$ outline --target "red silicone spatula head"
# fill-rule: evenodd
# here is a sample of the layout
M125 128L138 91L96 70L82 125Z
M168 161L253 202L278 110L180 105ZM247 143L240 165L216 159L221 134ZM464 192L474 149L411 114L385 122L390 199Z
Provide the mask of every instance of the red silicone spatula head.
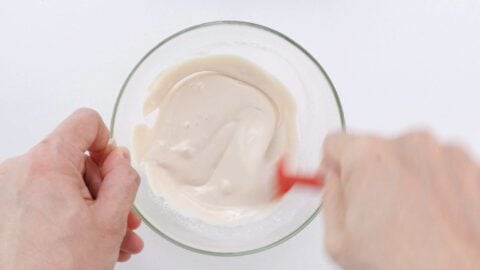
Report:
M323 187L323 178L318 172L315 176L310 176L288 175L285 170L285 160L281 159L277 164L276 181L277 179L277 191L276 196L277 198L281 197L286 193L296 184L300 184L317 188Z

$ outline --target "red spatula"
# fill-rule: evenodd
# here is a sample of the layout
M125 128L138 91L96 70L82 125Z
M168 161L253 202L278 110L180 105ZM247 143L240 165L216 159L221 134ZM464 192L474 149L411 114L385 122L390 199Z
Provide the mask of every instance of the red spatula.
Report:
M277 180L277 190L276 197L279 198L289 191L295 184L298 184L308 186L315 188L323 188L324 180L320 172L313 176L297 175L288 175L285 171L285 160L281 159L277 165L277 172L276 176Z

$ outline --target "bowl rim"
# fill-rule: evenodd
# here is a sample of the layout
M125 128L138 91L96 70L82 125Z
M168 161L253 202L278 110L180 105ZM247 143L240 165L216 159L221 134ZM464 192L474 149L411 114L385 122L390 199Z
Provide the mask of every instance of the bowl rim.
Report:
M213 26L224 25L232 25L255 28L255 29L265 31L275 35L286 41L298 49L313 62L325 78L335 99L340 118L342 131L346 131L345 118L341 102L335 87L329 76L324 69L310 53L295 41L284 34L278 31L263 25L246 21L228 20L220 20L218 21L212 21L199 24L188 27L173 34L164 39L147 52L134 67L127 77L120 90L115 102L110 125L110 137L114 139L114 130L116 117L120 102L124 92L130 80L140 66L150 55L164 44L185 33L199 29ZM227 257L248 255L264 251L279 245L294 237L316 218L322 207L322 202L317 208L310 217L305 220L300 226L291 232L277 240L269 244L257 248L240 251L224 252L213 251L192 247L177 240L167 235L157 228L145 217L134 203L134 211L138 214L148 227L156 233L172 243L185 249L201 254L214 256Z

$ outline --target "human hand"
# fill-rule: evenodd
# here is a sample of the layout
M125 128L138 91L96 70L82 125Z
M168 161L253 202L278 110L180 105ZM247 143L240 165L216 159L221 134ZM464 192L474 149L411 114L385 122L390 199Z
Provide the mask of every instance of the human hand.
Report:
M139 184L139 176L130 165L129 155L126 149L116 148L108 144L109 138L108 130L98 114L94 111L82 108L69 117L44 140L22 156L8 160L0 165L0 215L3 219L0 223L0 270L17 269L113 269L115 262L128 260L131 254L140 252L143 247L142 239L132 231L140 225L140 219L130 210Z
M323 208L326 227L326 247L335 260L345 269L407 269L411 270L472 269L480 269L480 179L479 168L461 148L449 145L442 146L428 133L411 133L395 139L386 139L368 136L352 136L344 134L329 135L324 144L324 159L321 167L326 179L323 203Z

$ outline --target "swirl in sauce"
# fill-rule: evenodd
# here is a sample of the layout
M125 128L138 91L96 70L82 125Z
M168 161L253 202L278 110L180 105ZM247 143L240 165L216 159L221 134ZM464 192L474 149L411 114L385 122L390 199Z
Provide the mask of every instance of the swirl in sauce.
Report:
M151 86L150 94L144 105L144 115L155 114L155 122L152 127L145 124L138 124L134 131L134 156L136 161L144 166L150 187L155 195L162 196L180 212L214 224L231 224L244 221L268 209L275 191L273 170L276 163L281 157L295 150L296 140L296 113L295 102L283 85L256 65L239 57L224 55L191 59L161 73Z

